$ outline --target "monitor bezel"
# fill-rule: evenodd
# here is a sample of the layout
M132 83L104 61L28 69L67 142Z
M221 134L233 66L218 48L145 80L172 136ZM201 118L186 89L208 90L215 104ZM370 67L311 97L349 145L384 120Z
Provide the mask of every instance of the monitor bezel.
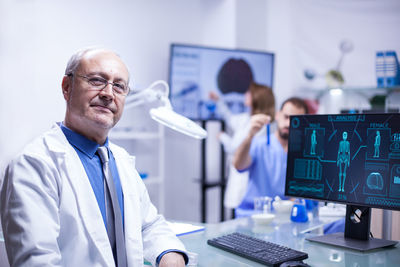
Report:
M400 207L398 208L379 205L371 204L360 203L343 200L343 201L335 199L318 198L305 196L301 196L293 194L289 194L287 184L290 179L288 177L288 171L286 171L285 184L285 196L290 197L298 198L307 199L325 202L329 202L342 204L354 206L360 206L372 208L384 209L389 210L400 211ZM289 140L290 140L291 129L292 125L292 120L294 117L317 116L323 117L326 116L335 116L340 115L338 116L347 115L364 115L368 116L373 115L389 115L387 116L393 115L400 116L400 113L357 113L355 114L314 114L298 115L290 116ZM289 163L289 154L291 144L288 141L287 163ZM287 164L288 169L290 164Z

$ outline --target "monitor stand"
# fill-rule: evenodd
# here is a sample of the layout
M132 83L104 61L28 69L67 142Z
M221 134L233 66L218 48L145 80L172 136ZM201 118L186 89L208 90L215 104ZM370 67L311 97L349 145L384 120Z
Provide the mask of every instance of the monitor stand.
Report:
M337 233L307 238L307 240L341 247L348 248L363 252L375 249L393 246L397 244L397 241L386 240L382 239L372 238L369 237L370 232L371 210L370 208L361 206L347 205L346 209L345 228L345 233Z

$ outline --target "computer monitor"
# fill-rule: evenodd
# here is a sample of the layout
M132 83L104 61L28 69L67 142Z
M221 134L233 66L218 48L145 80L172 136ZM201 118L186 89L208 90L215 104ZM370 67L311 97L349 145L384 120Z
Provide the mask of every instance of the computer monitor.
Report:
M391 246L398 243L394 241L370 238L370 221L371 213L370 208L400 210L400 113L387 113L385 114L352 114L291 116L290 123L287 170L285 192L287 196L342 203L347 205L346 214L345 233L319 236L308 239L310 240L364 251L381 247Z
M273 82L274 60L274 54L267 52L246 50L230 49L179 44L172 44L170 51L169 78L171 103L175 111L180 114L191 119L196 120L221 119L221 114L216 107L215 102L210 100L209 93L213 91L220 96L220 100L225 102L230 110L232 114L244 112L246 108L244 105L244 94L248 88L251 82L254 82L268 86L272 88Z

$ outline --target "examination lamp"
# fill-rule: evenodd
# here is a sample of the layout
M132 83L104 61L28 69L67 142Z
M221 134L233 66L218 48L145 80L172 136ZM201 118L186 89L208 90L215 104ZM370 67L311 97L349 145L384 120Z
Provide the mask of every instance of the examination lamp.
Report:
M152 119L174 130L192 137L199 139L203 139L207 137L207 133L204 129L194 122L187 118L173 111L171 104L168 98L169 92L169 85L164 81L161 80L153 82L148 88L134 93L127 96L125 106L125 108L130 108L135 107L139 105L151 102L158 101L162 103L162 105L156 108L151 108L149 112Z

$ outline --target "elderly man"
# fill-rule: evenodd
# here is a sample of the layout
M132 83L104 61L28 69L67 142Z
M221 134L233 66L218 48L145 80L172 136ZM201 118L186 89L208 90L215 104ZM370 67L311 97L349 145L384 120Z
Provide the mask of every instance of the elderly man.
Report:
M154 265L165 266L184 266L188 259L183 245L168 227L163 217L157 214L156 209L150 201L147 191L134 166L134 158L123 149L109 142L107 135L121 117L126 96L129 92L129 72L120 57L113 52L103 49L85 49L74 54L68 63L62 83L62 92L67 104L65 119L28 145L19 156L8 165L1 191L0 211L7 252L11 266L142 266L145 259Z

